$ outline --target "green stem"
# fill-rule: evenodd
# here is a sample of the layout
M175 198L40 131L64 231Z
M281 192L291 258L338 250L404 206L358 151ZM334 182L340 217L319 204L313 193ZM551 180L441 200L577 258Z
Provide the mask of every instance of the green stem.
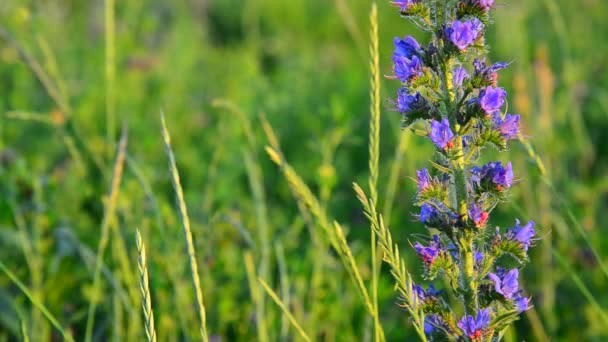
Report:
M452 87L451 60L445 59L443 65L443 75L442 80L448 118L451 126L456 135L453 141L454 145L451 152L454 157L451 168L454 175L454 185L453 190L455 194L456 203L454 203L454 207L461 216L466 216L467 212L467 194L465 170L466 164L463 148L462 140L460 137L461 128L456 119L456 115L460 103L454 103L456 96ZM469 234L464 233L467 235L461 237L460 241L462 278L461 282L464 292L464 299L466 311L471 314L477 309L478 303L477 286L474 273L474 264L473 237Z

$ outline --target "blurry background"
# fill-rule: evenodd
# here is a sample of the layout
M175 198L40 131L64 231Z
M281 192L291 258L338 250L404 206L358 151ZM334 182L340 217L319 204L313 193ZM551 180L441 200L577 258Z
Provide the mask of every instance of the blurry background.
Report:
M166 115L190 213L211 336L226 341L258 341L264 328L271 341L298 338L275 304L254 284L260 274L277 292L314 340L351 341L369 338L372 326L353 284L310 213L298 205L283 177L264 152L267 140L261 128L260 113L264 113L278 135L286 159L314 191L332 219L342 222L364 278L369 279L369 226L351 189L353 180L366 185L369 108L369 1L325 0L189 0L177 1L141 0L115 1L115 38L107 56L104 0L5 0L0 3L0 259L79 341L83 339L89 302L97 299L94 334L96 341L144 339L138 282L135 228L141 229L147 247L151 290L159 341L198 340L198 326L184 242L160 131L160 109ZM522 278L535 306L508 334L506 340L605 341L608 337L608 273L604 267L608 254L604 213L608 207L608 2L600 0L508 0L496 5L496 22L487 35L492 61L512 61L511 67L501 73L501 83L510 93L509 111L522 114L529 149L517 141L501 159L512 160L520 185L513 188L510 201L494 211L490 224L511 227L515 218L536 221L542 237ZM408 244L425 229L412 218L415 169L426 166L433 150L430 142L407 131L401 132L398 113L382 110L380 206L413 274L419 273L421 265ZM3 271L0 275L0 341L22 340L22 330L29 331L31 341L51 341L60 336ZM124 174L119 190L99 295L92 291L92 273L122 124L127 122L129 139ZM405 312L399 307L390 274L384 266L380 286L380 311L386 335L389 341L416 339ZM392 37L410 34L426 39L384 0L379 5L381 74L391 74ZM396 91L397 82L383 80L382 97L389 100Z

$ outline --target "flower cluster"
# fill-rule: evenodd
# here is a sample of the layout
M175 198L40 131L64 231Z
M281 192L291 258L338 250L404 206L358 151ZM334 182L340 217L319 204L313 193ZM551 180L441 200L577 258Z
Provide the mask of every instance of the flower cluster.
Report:
M507 91L498 85L498 72L509 65L504 62L486 64L485 30L489 22L494 0L423 1L417 0L392 1L402 15L433 35L431 43L424 45L411 36L394 39L393 74L389 77L401 82L393 108L400 113L405 128L415 123L424 124L429 140L436 146L433 163L434 170L422 169L416 173L418 187L415 203L420 209L417 218L432 234L429 242L414 242L413 247L424 265L424 278L429 281L441 276L446 278L449 289L462 303L462 307L451 307L431 284L428 291L415 284L408 305L415 306L424 317L424 327L419 327L429 340L491 341L502 334L511 322L532 305L519 284L520 269L528 260L527 251L534 243L536 234L533 221L523 225L517 220L513 228L502 230L498 227L493 232L486 228L491 221L491 211L501 202L506 200L509 189L516 183L511 162L495 161L475 166L484 148L492 146L500 151L507 150L508 142L519 137L520 115L506 113Z

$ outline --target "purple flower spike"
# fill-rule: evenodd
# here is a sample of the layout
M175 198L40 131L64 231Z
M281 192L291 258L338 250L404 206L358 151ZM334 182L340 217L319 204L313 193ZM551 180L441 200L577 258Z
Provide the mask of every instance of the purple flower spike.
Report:
M449 148L453 146L451 140L454 136L453 132L451 131L449 123L447 119L443 118L441 122L433 120L431 123L431 127L430 138L437 147L441 149Z
M414 247L418 255L422 258L424 263L427 265L429 265L433 263L439 254L439 247L433 244L427 247L425 247L419 243L417 241Z
M465 335L474 341L480 341L483 335L484 330L486 329L489 324L490 320L490 308L484 309L479 309L477 313L477 317L466 315L461 319L457 325L462 330Z
M507 299L512 299L519 291L518 276L519 278L519 270L515 268L505 274L500 276L491 272L488 276L494 283L496 292L501 294Z
M479 101L481 108L485 111L487 115L495 115L504 104L507 93L504 89L500 88L491 87L487 87L480 92Z
M472 45L479 36L483 29L483 24L477 18L471 19L473 20L462 22L457 20L453 22L451 27L448 31L450 39L460 50L464 50L468 47Z
M490 9L494 4L494 0L477 0L475 1L478 6L483 9Z
M502 137L506 140L512 139L518 136L519 129L519 125L520 115L515 115L507 114L503 120L499 115L496 115L494 119L494 127L500 131Z
M469 75L467 71L461 66L459 66L453 69L453 83L455 88L461 87L465 79L469 78Z
M431 184L431 177L427 169L423 167L423 169L416 171L417 177L418 191L420 192L424 190L430 186Z
M403 40L397 37L394 38L395 51L394 52L394 57L402 56L409 59L418 54L419 51L421 51L421 48L418 42L414 38L410 36L406 36Z
M533 238L535 234L534 225L535 227L535 222L533 221L528 222L525 226L522 227L519 220L516 220L516 226L508 231L507 232L507 236L513 240L518 242L522 244L524 251L527 251L533 242Z
M402 55L395 55L393 59L394 65L394 71L395 77L404 83L418 76L422 76L422 69L423 65L422 62L418 56L412 56L410 59Z

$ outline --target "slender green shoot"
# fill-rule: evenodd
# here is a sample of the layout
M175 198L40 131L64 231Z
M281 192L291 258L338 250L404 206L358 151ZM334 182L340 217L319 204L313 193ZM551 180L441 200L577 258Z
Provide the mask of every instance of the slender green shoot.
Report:
M407 270L406 265L400 254L398 245L393 242L392 235L385 225L382 217L377 211L371 200L366 195L362 188L355 183L354 188L358 198L363 205L365 214L372 224L372 228L377 235L379 244L384 254L384 261L390 266L392 274L396 282L395 286L404 301L403 305L408 311L412 317L414 328L422 341L426 342L427 338L424 329L424 313L419 308L417 296L413 294L413 279Z
M108 199L105 208L104 214L101 225L101 232L96 259L93 277L92 292L92 298L89 304L85 333L85 337L84 341L90 342L92 338L96 305L99 300L99 296L103 256L109 242L110 236L110 230L114 220L117 202L123 173L128 137L127 129L125 125L122 132L120 141L117 150L117 155L113 170L113 174Z
M244 259L248 281L252 299L256 308L256 313L259 312L260 304L263 299L260 288L256 283L255 280L258 276L256 274L252 253L249 251L244 252ZM267 329L265 323L262 319L256 319L257 330L258 336L258 341L265 342L269 341L269 337Z
M72 336L64 329L58 321L43 304L37 301L32 294L24 284L18 279L14 273L8 269L2 261L0 261L0 270L7 275L10 280L17 286L32 303L36 308L42 312L42 313L56 329L61 335L65 341L73 342L74 340Z
M600 317L604 322L604 324L608 325L608 314L597 301L590 291L578 275L576 271L572 268L561 254L553 247L553 255L562 266L564 269L566 274L570 275L570 276L577 287L583 295L593 307L597 312Z
M293 315L290 312L285 304L281 300L277 295L268 285L262 278L258 278L258 280L267 293L272 299L280 308L284 314L288 319L295 329L305 341L309 342L311 341L307 334L304 331Z
M177 199L183 231L185 236L187 251L188 254L196 300L198 314L201 322L200 330L202 341L208 342L208 337L206 327L206 315L203 294L201 287L195 249L191 230L190 223L180 178L174 154L172 150L170 136L163 113L161 111L161 127L163 139L167 155L169 159L169 165L172 182Z
M106 125L107 141L112 147L114 140L116 121L116 108L115 81L116 77L115 54L115 0L105 0L105 82L106 118Z
M379 147L380 137L380 79L378 29L377 6L374 1L370 14L370 36L371 42L369 50L370 54L370 120L369 143L369 188L373 205L377 205L378 197L379 157L380 151ZM372 277L371 296L374 325L374 331L375 341L384 341L383 332L378 315L378 287L379 267L377 259L377 248L376 235L373 229L370 228L371 261L372 267Z

